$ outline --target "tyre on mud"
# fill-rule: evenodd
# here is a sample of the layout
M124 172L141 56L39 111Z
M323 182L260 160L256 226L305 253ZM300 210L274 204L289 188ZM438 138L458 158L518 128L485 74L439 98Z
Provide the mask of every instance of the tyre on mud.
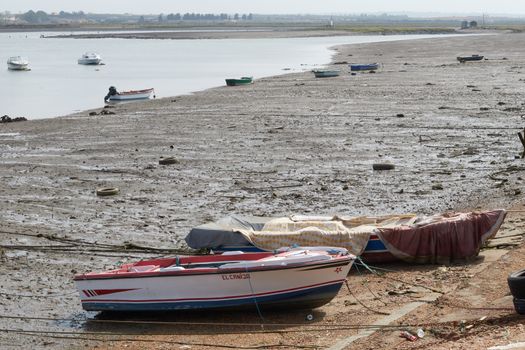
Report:
M119 188L105 187L103 188L98 188L96 191L97 196L108 196L115 195L119 193Z
M525 269L522 270L514 272L509 275L507 280L508 282L509 288L514 298L520 299L524 299L525 301Z

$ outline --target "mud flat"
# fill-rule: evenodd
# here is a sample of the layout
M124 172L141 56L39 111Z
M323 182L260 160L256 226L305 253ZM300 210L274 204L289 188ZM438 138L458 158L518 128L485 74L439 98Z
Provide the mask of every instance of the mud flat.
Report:
M165 349L176 344L199 350L215 346L328 347L360 331L353 324L369 325L413 300L424 300L437 290L441 301L464 290L464 304L483 309L494 323L483 332L457 331L455 322L466 314L447 303L447 322L449 333L434 332L414 344L397 337L399 330L384 330L347 347L363 348L437 346L448 349L473 344L477 347L509 343L521 336L506 292L505 275L525 264L520 251L489 250L477 262L449 267L392 265L387 275L403 282L378 277L353 272L348 278L354 293L343 292L332 303L316 311L314 325L304 322L305 312L266 315L265 322L305 325L272 328L187 325L183 326L84 324L87 314L82 312L71 278L74 273L109 268L119 263L168 253L161 250L143 250L139 248L185 249L183 238L192 226L233 213L256 215L285 215L295 213L361 215L412 212L429 214L449 210L470 210L500 207L521 209L524 163L520 156L523 148L516 134L524 128L525 59L522 48L523 33L416 40L338 47L333 62L382 63L378 73L350 74L347 65L330 65L343 71L337 78L316 79L310 71L261 79L249 86L216 88L188 95L104 108L114 114L84 112L60 118L0 124L0 241L2 246L0 348L82 348L88 347ZM261 323L256 313L183 315L186 322ZM524 217L518 212L510 215L500 233L514 237L504 247L520 245ZM483 289L484 283L495 291L479 306L467 287L472 283ZM102 185L121 189L117 196L98 197L94 191ZM484 61L459 64L456 55L483 54ZM372 171L373 163L394 163L394 171ZM175 157L177 164L159 165L160 157ZM42 317L48 320L9 319L4 316ZM426 311L437 322L446 318L433 310ZM19 330L53 331L58 333L27 333ZM180 320L179 316L161 316L162 320ZM409 321L423 322L411 312ZM412 283L421 288L406 292ZM355 294L368 308L355 301Z

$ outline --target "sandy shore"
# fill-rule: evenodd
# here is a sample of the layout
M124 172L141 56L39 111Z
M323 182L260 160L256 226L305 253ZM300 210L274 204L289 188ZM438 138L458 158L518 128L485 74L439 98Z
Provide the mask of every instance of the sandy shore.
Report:
M46 36L48 38L65 38L88 39L114 38L127 39L170 39L174 40L189 39L250 39L273 38L295 38L318 37L337 36L360 35L366 34L373 35L384 34L382 35L423 34L450 34L459 33L456 29L443 27L439 28L405 28L385 27L385 28L370 26L356 27L351 30L332 29L328 28L322 29L306 27L291 28L284 25L282 28L272 27L219 28L215 30L206 28L197 28L193 30L183 28L170 30L142 31L139 29L120 32L106 32L102 31L95 33L65 34ZM472 31L461 31L461 33L468 33Z
M108 110L116 114L88 116L88 111L60 118L0 124L0 205L0 238L3 249L1 272L4 277L1 287L3 314L72 319L66 322L24 322L0 318L0 329L48 329L73 332L67 336L101 337L103 331L151 335L143 328L92 328L79 325L87 316L80 308L71 278L74 273L113 267L117 263L160 254L118 250L127 243L165 249L184 248L183 238L192 226L233 213L257 215L282 215L301 213L358 215L408 212L425 213L518 206L522 198L524 161L518 157L523 150L517 134L524 126L525 61L522 45L525 34L492 35L378 43L338 47L333 62L382 62L382 68L375 74L361 73L351 76L346 65L333 65L344 73L337 78L317 79L309 72L260 79L250 86L216 88L190 95L120 105ZM290 335L279 333L233 336L219 327L210 333L190 327L177 335L161 336L163 340L229 344L233 346L279 344L327 347L355 331L349 329L312 333L300 327ZM443 277L436 266L424 267L393 266L401 278L412 280L423 275L428 286L442 287L451 294L497 265L492 281L499 280L498 299L507 291L504 276L525 261L517 253L509 264L502 262L503 250L492 260L456 267ZM370 323L380 316L347 301L349 295L344 294L316 313L317 322ZM73 348L100 344L93 340L71 340L1 332L0 347ZM378 279L376 292L391 311L411 300L388 296ZM349 282L366 299L380 304L361 283L373 278L349 275ZM407 343L394 344L391 337L373 337L370 346L408 348ZM513 213L502 233L521 232L522 216ZM102 186L119 187L120 195L104 198L95 196L95 188ZM476 53L485 55L486 60L459 65L455 56ZM272 315L269 320L303 322L303 313L292 313L286 316ZM394 171L374 172L371 164L381 162L395 163ZM507 338L481 339L491 344L502 344L520 336L511 332ZM158 160L169 155L179 159L178 165L160 166ZM144 348L144 343L116 342L106 346ZM442 348L454 348L456 340L439 339ZM255 315L235 315L257 322ZM170 346L161 343L147 345L159 349ZM430 310L426 314L439 320Z

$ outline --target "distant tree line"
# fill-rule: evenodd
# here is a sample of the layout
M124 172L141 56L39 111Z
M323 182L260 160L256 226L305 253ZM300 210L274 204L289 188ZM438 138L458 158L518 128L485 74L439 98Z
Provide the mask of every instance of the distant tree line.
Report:
M25 13L19 16L20 19L24 21L32 24L47 23L51 21L52 17L56 17L64 19L74 20L78 20L83 19L86 17L85 13L82 11L69 13L61 10L58 14L49 15L45 12L40 10L36 11L30 10Z
M167 15L161 14L158 17L154 16L141 16L125 14L126 15L119 15L87 14L82 11L74 12L69 12L61 11L57 13L47 13L40 10L36 11L30 10L25 13L13 16L19 21L31 24L61 23L82 22L104 22L108 21L115 22L122 22L137 21L140 23L159 21L157 22L192 21L226 21L230 20L239 21L244 21L253 20L254 14L237 14L230 15L225 13L215 14L207 13L203 14L199 13L171 13ZM11 15L8 13L4 13L4 18Z
M21 14L14 14L8 11L0 11L0 25L18 25L22 24L41 25L53 24L66 25L106 23L113 24L134 24L138 23L145 24L151 24L160 23L177 25L177 22L188 21L199 21L206 22L220 21L224 22L231 21L255 21L259 23L278 23L325 24L333 21L336 25L371 24L385 24L402 25L407 24L424 26L431 25L461 26L465 28L475 27L480 19L487 25L509 24L521 25L525 23L525 17L501 17L489 16L481 18L473 16L466 17L464 23L458 22L457 17L430 18L418 17L411 17L405 14L390 14L386 13L372 14L318 15L289 15L236 14L186 13L154 14L143 15L133 14L84 13L83 11L71 12L62 11L49 13L39 10L30 10Z

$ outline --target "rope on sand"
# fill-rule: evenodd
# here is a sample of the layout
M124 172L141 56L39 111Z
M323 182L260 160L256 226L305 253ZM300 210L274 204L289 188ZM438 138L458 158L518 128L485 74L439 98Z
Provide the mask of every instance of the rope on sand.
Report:
M389 279L406 284L414 286L423 288L439 294L444 294L446 293L442 291L431 287L425 286L421 284L409 282L390 276L385 275L378 272L375 270L381 270L391 272L397 272L399 271L392 270L376 267L371 266L363 262L361 258L359 257L356 259L360 262L355 264L364 266L368 270L373 274L379 277L386 278L384 279Z
M102 334L94 332L76 332L54 331L41 331L31 330L9 329L0 329L1 332L20 334L30 336L35 336L62 339L77 340L85 340L105 342L139 342L171 344L193 346L198 346L216 348L239 349L257 349L280 348L294 348L315 349L319 346L309 345L305 345L287 344L281 343L250 346L230 345L214 343L214 344L205 343L189 342L175 341L158 339L138 338L124 338L120 337L116 338L108 338L107 335L120 335L133 336L136 334L115 334L106 332ZM86 337L81 335L105 335L105 337Z
M142 246L131 242L125 242L121 244L113 244L93 242L80 239L72 239L64 237L59 237L52 234L34 234L5 231L0 231L0 233L15 235L19 235L45 239L62 243L62 245L0 245L0 248L18 250L35 250L50 251L54 250L61 251L68 251L113 252L140 253L163 254L183 254L202 255L203 253L180 249L162 248Z

